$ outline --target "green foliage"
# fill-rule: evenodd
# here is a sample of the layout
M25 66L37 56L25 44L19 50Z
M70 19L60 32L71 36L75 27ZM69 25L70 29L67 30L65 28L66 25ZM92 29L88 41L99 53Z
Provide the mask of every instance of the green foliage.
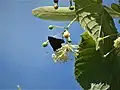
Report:
M88 33L89 32L85 32L85 33L81 35L82 40L81 41L79 45L78 51L79 50L77 54L78 55L75 62L75 75L76 79L79 83L85 90L90 88L91 83L105 83L111 86L110 89L111 90L120 90L117 88L120 88L120 76L119 78L120 74L120 57L115 55L110 57L111 58L107 57L107 58L102 57L101 53L98 51L96 51L95 46L95 42L92 38Z
M120 5L115 3L112 3L111 6L112 9L117 12L120 13Z
M105 61L103 57L102 57L100 52L98 51L96 51L95 46L95 42L90 35L86 32L85 33L81 35L81 37L82 39L78 49L79 50L78 55L75 62L75 75L77 80L84 89L89 89L92 82L93 83L100 83L100 82L104 83L109 82L109 77L110 71L108 67L110 66L106 65L106 61L108 60Z
M118 12L117 12L111 8L106 6L104 6L104 9L114 18L120 18L120 13Z
M103 55L107 53L112 49L114 48L113 43L114 45L114 41L117 37L115 34L117 35L118 32L117 31L112 18L102 5L96 0L97 1L93 3L93 0L75 0L76 12L78 16L80 25L84 28L86 32L81 36L82 39L79 45L78 51L78 55L75 62L75 73L76 79L78 82L85 90L90 88L91 83L105 83L109 85L111 85L110 86L109 90L119 90L120 86L120 57L116 55L116 50L112 51L112 53L106 57L103 57ZM109 35L113 35L113 36L107 38L100 41L100 38L102 38Z
M95 4L95 2L93 3L92 1L88 3L87 2L91 0L76 0L76 12L78 16L79 20L80 25L81 23L81 28L82 26L85 30L89 31L89 33L93 38L95 41L97 45L96 46L96 50L100 49L100 51L103 55L109 51L110 51L110 50L112 47L113 40L117 38L109 39L111 38L108 38L106 39L101 42L99 42L99 38L104 37L108 35L115 34L117 34L117 31L112 18L109 14L104 8L101 4L101 3L96 2ZM112 45L110 46L109 47L108 49L108 44L109 45ZM82 7L83 5L83 9ZM80 6L80 10L79 8Z

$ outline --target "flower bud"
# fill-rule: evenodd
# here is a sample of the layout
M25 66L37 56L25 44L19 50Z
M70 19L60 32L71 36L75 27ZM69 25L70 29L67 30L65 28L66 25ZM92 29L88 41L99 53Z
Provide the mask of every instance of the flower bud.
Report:
M70 37L70 33L66 30L63 34L63 37L66 38Z
M42 46L45 47L48 45L48 41L44 42L43 41Z
M58 3L59 0L54 0L54 3Z
M74 10L74 6L70 6L69 8L70 10Z
M54 9L58 9L58 4L56 2L54 5Z
M49 25L49 27L47 27L51 30L55 27L53 25Z
M70 44L72 41L70 37L68 37L67 40Z

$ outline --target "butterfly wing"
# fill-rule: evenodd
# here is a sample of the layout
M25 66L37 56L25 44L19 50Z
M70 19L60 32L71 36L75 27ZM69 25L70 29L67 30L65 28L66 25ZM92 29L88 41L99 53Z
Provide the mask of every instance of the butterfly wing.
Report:
M48 36L48 39L50 44L53 49L53 51L55 51L60 48L63 46L61 44L66 42L62 39L58 39L50 36Z

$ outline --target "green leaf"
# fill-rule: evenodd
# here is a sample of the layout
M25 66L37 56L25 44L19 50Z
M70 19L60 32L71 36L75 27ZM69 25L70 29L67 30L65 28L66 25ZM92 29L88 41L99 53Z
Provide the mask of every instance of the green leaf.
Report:
M108 83L109 77L109 73L110 73L108 69L107 71L107 66L104 65L104 61L103 58L99 52L100 51L96 51L95 46L95 42L90 35L86 32L81 36L82 38L81 42L79 46L79 47L78 51L79 49L78 55L75 62L75 74L76 78L79 83L84 89L88 89L90 88L90 84L93 83L98 83L102 82L106 83L106 80Z
M56 11L56 8L55 10L53 6L42 6L44 7L39 7L32 10L32 14L36 17L46 20L61 21L70 21L74 19L76 15L75 10L70 10L69 7L59 7Z
M44 7L39 7L32 10L32 14L36 17L40 18L41 19L47 20L60 21L69 21L73 20L76 16L75 10L70 10L69 7L59 7L56 11L56 8L55 10L53 6L42 6ZM104 7L110 15L114 18L120 18L120 13L117 12L110 8L111 7L104 6ZM96 11L98 10L97 8Z
M120 13L118 12L117 12L111 8L106 6L104 6L104 9L112 16L110 17L116 18L120 18Z
M119 90L120 86L120 57L118 56L113 52L112 52L113 54L108 57L104 58L99 51L96 51L95 45L95 41L93 39L88 33L89 32L86 32L81 35L81 37L82 39L79 45L78 51L75 63L75 69L74 71L76 79L80 85L80 86L86 90L90 89L91 85L91 83L95 83L97 84L102 83L110 85L110 89L108 90Z
M80 7L83 8L91 4L102 4L102 0L74 0L75 4L79 4Z
M120 13L120 5L115 3L112 3L111 6L112 9L117 12Z
M100 50L100 51L102 54L103 55L110 51L113 47L113 42L116 38L116 36L113 37L115 38L110 38L104 39L104 40L100 42L99 39L100 38L102 38L109 35L116 34L118 33L112 18L109 14L104 8L105 7L100 4L102 3L94 2L93 4L93 0L75 0L76 8L76 13L78 16L79 22L81 26L82 27L87 31L88 31L90 36L95 40L96 46L96 50ZM108 46L109 44L109 48Z

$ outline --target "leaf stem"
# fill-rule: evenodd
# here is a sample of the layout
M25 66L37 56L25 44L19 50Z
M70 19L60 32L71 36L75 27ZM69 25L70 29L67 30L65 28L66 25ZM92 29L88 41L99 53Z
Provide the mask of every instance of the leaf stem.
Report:
M67 26L65 29L67 29L68 31L68 29L75 20L76 22L76 20L78 16L76 16Z

